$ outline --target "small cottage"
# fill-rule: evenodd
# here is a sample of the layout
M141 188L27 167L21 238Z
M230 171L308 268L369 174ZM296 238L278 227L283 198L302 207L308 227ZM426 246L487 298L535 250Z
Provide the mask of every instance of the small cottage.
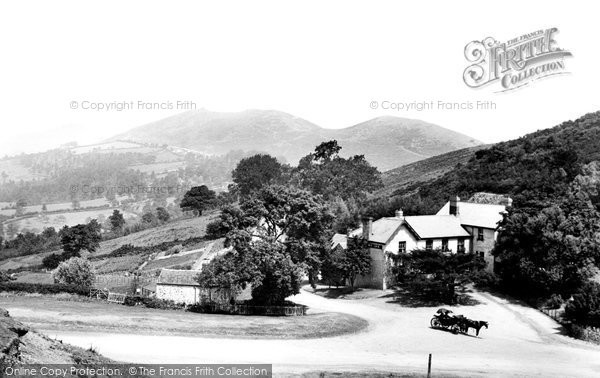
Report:
M156 285L156 296L158 299L171 300L177 303L184 303L188 305L199 303L201 298L201 295L205 290L200 287L196 279L200 271L184 270L162 269Z
M184 270L162 269L156 284L156 298L166 300L170 300L179 303L183 303L189 305L208 302L229 303L233 297L236 300L250 299L250 287L236 295L229 290L216 288L214 289L201 288L196 279L200 272L197 270Z

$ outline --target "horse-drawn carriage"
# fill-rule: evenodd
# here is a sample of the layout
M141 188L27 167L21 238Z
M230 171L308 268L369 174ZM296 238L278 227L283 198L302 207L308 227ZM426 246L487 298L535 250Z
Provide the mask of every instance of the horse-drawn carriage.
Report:
M477 337L478 336L481 328L484 327L487 329L489 324L485 321L478 321L472 320L461 315L454 315L452 311L443 308L439 308L433 317L430 322L432 328L448 330L455 334L460 333L468 334L469 327L475 329Z

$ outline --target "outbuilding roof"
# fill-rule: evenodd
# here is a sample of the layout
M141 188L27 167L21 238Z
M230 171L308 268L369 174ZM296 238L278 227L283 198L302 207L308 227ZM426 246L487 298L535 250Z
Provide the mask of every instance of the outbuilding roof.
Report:
M162 269L157 282L158 285L162 284L169 285L197 286L199 285L196 279L200 272L198 271L186 270Z

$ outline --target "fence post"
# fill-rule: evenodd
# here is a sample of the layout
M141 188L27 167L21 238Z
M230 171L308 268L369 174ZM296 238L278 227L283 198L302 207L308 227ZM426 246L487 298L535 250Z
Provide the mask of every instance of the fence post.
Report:
M430 378L431 376L431 366L432 358L432 354L429 354L428 363L428 368L427 377Z

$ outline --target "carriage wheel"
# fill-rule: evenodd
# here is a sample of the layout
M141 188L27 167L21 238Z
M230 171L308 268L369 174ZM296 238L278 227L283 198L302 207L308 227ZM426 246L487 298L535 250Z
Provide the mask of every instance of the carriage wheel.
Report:
M458 324L455 324L451 326L450 329L452 333L456 334L460 332L460 326L459 328Z
M432 328L437 328L441 327L441 325L440 321L436 318L435 317L431 319L430 324Z

